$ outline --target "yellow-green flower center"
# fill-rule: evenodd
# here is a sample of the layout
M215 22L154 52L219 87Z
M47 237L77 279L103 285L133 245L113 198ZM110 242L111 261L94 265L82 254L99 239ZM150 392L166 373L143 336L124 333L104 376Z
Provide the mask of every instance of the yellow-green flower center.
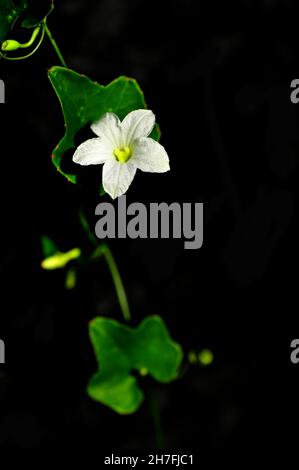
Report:
M127 147L120 148L116 148L113 153L119 163L124 163L128 161L132 155L132 151L130 147L126 146Z

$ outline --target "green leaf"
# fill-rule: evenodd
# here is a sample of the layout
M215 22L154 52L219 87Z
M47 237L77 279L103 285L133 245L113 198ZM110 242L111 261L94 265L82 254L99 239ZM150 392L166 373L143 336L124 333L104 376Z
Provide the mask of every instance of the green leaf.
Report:
M113 409L120 414L127 414L134 413L142 403L143 393L139 387L136 378L130 374L134 370L139 371L140 375L150 374L155 380L164 383L168 383L177 377L183 354L180 346L172 340L162 319L158 316L149 316L136 328L131 328L114 320L102 317L95 318L90 324L89 329L90 337L99 366L99 370L91 379L88 385L87 391L90 397Z
M44 235L42 236L41 237L41 243L43 256L46 258L51 256L55 254L55 253L59 251L57 245L48 237Z
M54 7L53 0L0 0L0 43L4 40L13 27L16 21L19 20L22 27L27 28L32 28L38 25L43 19L47 17Z
M79 74L69 69L61 67L52 67L49 72L49 78L60 101L64 117L66 130L63 138L52 153L52 159L54 164L60 173L73 183L77 183L77 175L63 170L62 166L64 154L69 150L75 148L75 137L78 132L87 125L99 119L107 112L114 112L121 120L132 110L147 108L146 106L143 94L137 82L133 79L122 76L112 82L105 87L91 80L87 77ZM153 131L151 137L158 140L161 133L157 126Z

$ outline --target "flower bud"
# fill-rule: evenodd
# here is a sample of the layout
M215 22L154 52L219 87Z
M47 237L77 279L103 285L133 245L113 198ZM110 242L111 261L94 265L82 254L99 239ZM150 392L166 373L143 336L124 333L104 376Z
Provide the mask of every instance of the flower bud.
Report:
M5 41L4 41L1 47L1 50L6 52L9 51L14 51L18 50L21 46L19 42L15 40L7 40Z

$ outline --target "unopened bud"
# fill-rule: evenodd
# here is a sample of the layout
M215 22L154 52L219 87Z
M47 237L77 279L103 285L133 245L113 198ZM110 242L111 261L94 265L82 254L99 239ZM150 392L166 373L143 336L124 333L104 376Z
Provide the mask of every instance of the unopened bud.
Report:
M21 46L19 42L15 40L7 40L5 41L4 41L1 47L1 50L6 52L10 51L14 51L18 50Z

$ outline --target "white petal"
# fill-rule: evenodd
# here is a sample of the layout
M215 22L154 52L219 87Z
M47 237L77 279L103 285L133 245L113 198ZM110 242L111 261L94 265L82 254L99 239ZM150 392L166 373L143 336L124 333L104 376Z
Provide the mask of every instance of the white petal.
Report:
M110 142L114 149L121 146L121 124L119 118L113 113L106 113L101 119L93 123L91 126L92 131L99 137L104 140Z
M103 169L103 186L105 191L114 199L120 196L125 193L128 189L131 183L134 178L136 171L136 166L130 162L121 164L114 160L109 160L104 164Z
M133 150L133 155L131 159L133 163L137 166L137 168L145 172L154 172L161 173L166 172L170 170L169 159L164 147L154 140L150 138L142 138L134 143Z
M143 137L147 137L151 132L155 124L155 116L152 111L143 109L139 109L141 110L136 110L128 114L124 119L121 124L122 131L125 145L129 145L136 139Z
M100 138L93 138L95 139L90 139L80 145L75 152L73 156L73 161L81 165L87 165L100 164L105 162L105 161L113 156L113 152L110 147L106 143L102 142Z

